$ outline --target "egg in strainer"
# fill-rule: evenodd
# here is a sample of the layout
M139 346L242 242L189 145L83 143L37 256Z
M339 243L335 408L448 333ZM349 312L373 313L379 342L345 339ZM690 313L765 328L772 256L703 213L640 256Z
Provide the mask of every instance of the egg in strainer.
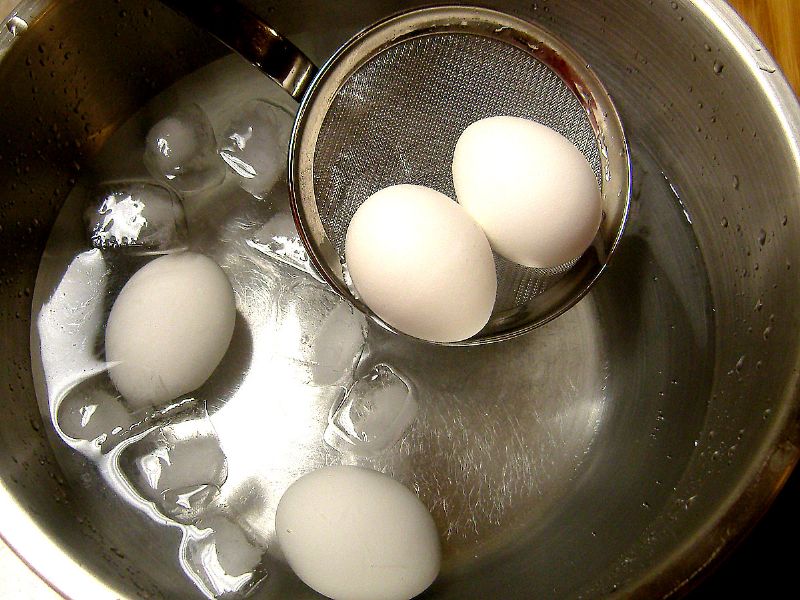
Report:
M467 6L438 6L411 10L380 21L348 40L319 71L300 52L257 17L234 3L203 3L205 10L186 2L166 2L174 5L262 69L301 102L289 146L290 197L298 230L314 266L333 289L386 328L395 331L361 302L349 284L343 248L348 225L358 207L373 193L387 186L403 183L425 185L455 199L451 168L454 145L466 127L479 119L501 115L516 116L542 123L566 137L583 153L595 173L602 198L603 218L593 243L577 261L551 269L526 268L495 255L498 287L495 307L489 322L476 336L455 344L468 345L508 339L550 321L577 303L597 281L619 241L626 221L630 192L630 169L628 149L619 117L606 90L586 62L561 40L529 21L489 9Z

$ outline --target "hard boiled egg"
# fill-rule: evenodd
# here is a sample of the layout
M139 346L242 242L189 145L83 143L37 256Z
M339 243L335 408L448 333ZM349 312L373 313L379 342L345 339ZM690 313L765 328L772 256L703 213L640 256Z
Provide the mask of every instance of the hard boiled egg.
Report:
M441 560L440 544L434 522L428 510L410 490L391 478L373 470L349 466L331 466L311 472L293 483L282 496L276 512L276 532L281 549L294 572L311 588L333 600L407 600L423 592L437 577Z
M460 136L455 149L453 163L453 180L458 201L483 229L495 251L510 260L525 266L540 268L557 267L581 256L594 239L602 217L601 195L596 176L583 154L565 137L544 125L525 119L507 116L499 116L484 119L471 124Z
M398 330L414 337L436 342L452 342L467 339L480 331L489 319L495 300L497 284L493 256L486 236L459 204L433 189L415 185L394 185L376 192L359 207L352 219L346 235L345 258L354 285L363 302L379 317Z
M236 315L233 291L226 275L218 265L206 256L189 251L157 258L136 272L122 289L111 310L105 334L105 348L110 377L118 390L133 409L162 404L199 387L206 381L224 356L232 337Z

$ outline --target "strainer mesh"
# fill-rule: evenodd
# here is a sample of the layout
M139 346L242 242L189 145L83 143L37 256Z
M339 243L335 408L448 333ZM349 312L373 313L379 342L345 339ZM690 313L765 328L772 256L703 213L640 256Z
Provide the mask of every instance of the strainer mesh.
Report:
M455 199L451 169L453 153L458 137L468 125L484 117L503 115L523 117L545 124L568 138L586 157L600 180L600 155L591 123L576 96L553 70L526 52L503 41L477 35L451 32L414 37L392 46L368 60L343 83L322 122L313 161L313 182L319 214L328 237L342 255L348 223L359 206L373 193L389 185L407 183L426 185ZM497 256L498 292L496 311L520 306L542 292L570 267L544 270L524 268Z

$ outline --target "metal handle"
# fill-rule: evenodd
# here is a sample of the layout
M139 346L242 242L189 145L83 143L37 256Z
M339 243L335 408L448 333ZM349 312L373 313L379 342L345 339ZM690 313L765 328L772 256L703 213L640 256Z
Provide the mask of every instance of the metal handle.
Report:
M317 72L317 67L295 46L266 23L257 15L234 0L220 1L188 0L161 0L164 4L182 14L198 26L210 33L250 62L275 81L295 99L300 101Z

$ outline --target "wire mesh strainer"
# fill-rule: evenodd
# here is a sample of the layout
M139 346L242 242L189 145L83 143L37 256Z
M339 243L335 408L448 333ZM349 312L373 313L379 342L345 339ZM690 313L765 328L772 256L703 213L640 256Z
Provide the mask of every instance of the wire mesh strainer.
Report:
M348 225L357 208L374 192L389 185L410 183L431 187L455 199L451 166L456 140L468 125L482 118L499 115L517 116L540 122L563 134L584 154L594 171L602 194L603 220L593 244L578 260L554 269L530 269L496 256L498 290L494 313L485 328L474 337L457 344L474 344L507 339L549 321L575 304L599 278L622 234L629 202L630 174L628 150L619 117L604 87L583 60L562 42L530 22L497 11L471 6L437 6L406 11L373 25L348 41L318 72L304 55L253 15L234 3L170 2L260 67L301 102L289 148L290 194L298 230L313 263L325 280L340 294L385 327L393 330L360 301L349 283L344 256L344 241Z

